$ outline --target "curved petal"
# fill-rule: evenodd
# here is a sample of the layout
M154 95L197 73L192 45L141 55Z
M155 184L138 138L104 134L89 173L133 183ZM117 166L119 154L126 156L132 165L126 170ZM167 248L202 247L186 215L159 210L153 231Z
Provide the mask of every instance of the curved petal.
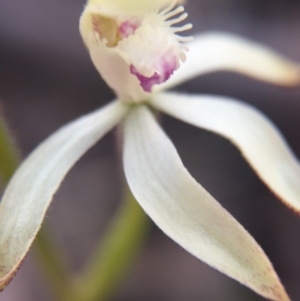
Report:
M127 110L125 106L119 102L115 102L99 110L78 119L65 126L52 135L46 140L27 158L14 175L7 188L0 205L0 290L4 288L12 278L16 272L27 252L42 223L45 213L51 201L54 194L68 171L83 154L123 118Z
M186 122L221 135L230 140L240 149L245 158L257 173L262 180L267 184L272 191L282 199L285 204L300 214L300 167L299 162L292 152L279 132L270 120L255 108L229 98L213 96L194 96L166 93L163 95L158 95L153 102L154 106L171 115Z
M130 113L125 120L124 139L124 165L127 181L135 197L146 212L163 231L180 245L195 256L222 272L248 286L261 295L276 301L285 301L289 300L273 269L271 264L262 250L254 240L234 218L201 186L193 179L183 165L173 145L155 121L153 116L145 106L139 106Z
M289 86L300 85L300 71L299 64L291 61L278 54L274 51L257 43L251 41L234 35L218 32L203 34L196 37L194 41L188 44L189 51L187 54L187 59L167 82L157 87L156 90L168 89L195 77L211 72L223 70L237 72L257 79L275 84Z

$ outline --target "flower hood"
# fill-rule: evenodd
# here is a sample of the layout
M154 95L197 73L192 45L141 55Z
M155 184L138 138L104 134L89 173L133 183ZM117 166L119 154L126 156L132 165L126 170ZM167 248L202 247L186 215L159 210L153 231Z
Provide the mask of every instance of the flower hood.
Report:
M91 0L87 5L80 19L80 32L97 69L108 84L122 100L138 101L149 98L152 91L153 86L165 83L179 67L181 62L185 62L187 47L181 43L190 40L190 37L181 37L177 33L191 28L191 24L176 27L172 26L183 21L187 16L182 6L175 7L177 1L134 1L125 6L125 1L97 1Z

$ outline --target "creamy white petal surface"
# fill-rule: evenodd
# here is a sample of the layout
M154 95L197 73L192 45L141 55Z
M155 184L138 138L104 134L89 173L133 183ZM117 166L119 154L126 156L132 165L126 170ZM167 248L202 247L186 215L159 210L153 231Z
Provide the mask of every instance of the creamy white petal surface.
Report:
M14 175L5 192L0 207L0 289L3 289L13 276L21 263L40 227L47 209L51 201L54 194L68 171L82 155L106 133L111 129L123 118L127 111L127 107L119 102L115 102L99 110L78 119L65 126L52 135L44 142L27 158Z
M118 95L121 99L128 100L135 100L146 99L150 94L143 91L137 78L130 73L130 69L128 65L121 56L107 48L100 43L96 46L90 48L90 52L91 58L96 68L106 82Z
M213 32L196 36L194 41L187 44L189 50L186 61L173 75L169 81L156 87L157 90L168 89L195 77L206 73L223 70L237 72L274 84L292 86L300 83L300 69L298 64L285 58L271 49L246 39L230 34L218 32Z
M221 135L229 139L239 148L243 155L260 177L279 198L287 205L299 213L300 211L300 167L299 162L273 123L264 115L255 108L232 99L224 97L210 96L193 96L169 93L165 93L157 96L153 102L154 106L162 111L186 122Z
M124 162L125 174L129 185L135 197L145 211L164 232L180 245L198 258L235 279L248 286L261 295L276 301L285 301L289 300L269 261L263 251L254 240L234 218L201 186L193 179L183 165L173 145L157 123L147 107L139 106L132 110L125 120L124 137Z

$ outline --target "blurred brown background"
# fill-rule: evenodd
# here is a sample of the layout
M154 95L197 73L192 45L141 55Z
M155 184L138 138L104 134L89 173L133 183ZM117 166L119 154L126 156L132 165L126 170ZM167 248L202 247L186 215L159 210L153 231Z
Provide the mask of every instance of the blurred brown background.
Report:
M10 0L0 2L0 94L1 108L15 136L23 156L27 155L36 145L63 124L108 102L113 96L94 68L78 34L78 20L84 4L83 0ZM192 127L165 116L163 120L166 130L176 145L184 163L195 178L206 188L236 217L261 245L270 258L293 300L300 300L300 219L281 204L259 180L234 147L224 139L212 134ZM113 135L109 134L76 165L62 185L48 213L46 221L49 225L58 244L62 249L72 270L77 271L82 267L99 239L117 206L121 193L122 172L114 144ZM264 300L252 292L194 258L165 236L160 230L153 226L151 234L143 252L136 262L126 280L114 295L113 301L165 301L255 301ZM190 0L187 10L194 25L193 33L211 30L221 30L239 34L270 46L300 63L300 0ZM300 154L300 88L289 90L258 82L235 74L222 72L203 76L177 88L183 91L231 96L252 104L264 112L276 123L299 158ZM14 280L0 296L0 301L54 301L33 249Z

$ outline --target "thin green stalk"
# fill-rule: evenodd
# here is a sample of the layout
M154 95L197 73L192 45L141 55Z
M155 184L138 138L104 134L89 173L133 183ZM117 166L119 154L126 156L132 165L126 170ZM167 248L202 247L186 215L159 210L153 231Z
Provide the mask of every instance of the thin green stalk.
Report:
M84 273L77 279L76 284L78 291L78 296L80 301L94 301L99 300L103 301L108 299L115 291L115 287L119 284L126 274L143 245L149 229L149 221L144 212L134 198L128 188L124 199L119 210L111 223L107 232L97 248L94 256L90 261Z
M18 152L14 144L14 142L2 118L0 118L0 173L2 184L6 185L16 169L19 164L20 161Z
M39 232L34 244L36 253L38 256L44 269L42 270L46 271L48 279L55 294L58 300L65 301L76 301L76 300L71 282L71 278L64 264L65 261L62 260L62 254L58 250L52 239L47 227L42 227Z

